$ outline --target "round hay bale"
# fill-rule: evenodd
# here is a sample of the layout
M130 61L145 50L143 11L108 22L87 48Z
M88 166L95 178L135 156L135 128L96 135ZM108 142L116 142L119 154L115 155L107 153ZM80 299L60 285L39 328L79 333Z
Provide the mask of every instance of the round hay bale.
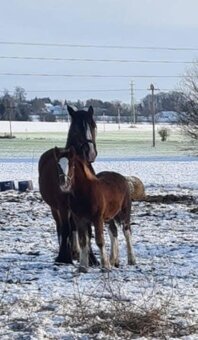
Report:
M128 181L131 193L131 200L135 201L139 201L144 200L146 199L146 195L144 185L140 179L138 177L134 176L126 176L127 181Z

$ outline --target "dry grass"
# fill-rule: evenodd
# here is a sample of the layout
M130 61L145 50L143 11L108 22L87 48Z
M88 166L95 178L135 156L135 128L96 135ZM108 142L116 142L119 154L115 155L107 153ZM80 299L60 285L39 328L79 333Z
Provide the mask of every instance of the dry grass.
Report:
M89 339L131 339L145 336L148 339L168 339L169 337L178 338L198 333L198 325L191 322L188 315L181 315L177 318L172 319L169 309L171 302L170 297L165 301L158 301L154 304L150 303L148 297L142 300L138 305L129 299L124 298L120 287L115 295L115 282L112 288L112 281L105 281L101 283L105 286L104 293L99 298L96 291L90 292L89 296L82 291L78 281L74 286L73 296L64 300L56 300L43 304L38 301L28 300L24 301L16 300L11 304L6 304L1 301L1 324L7 331L4 335L12 336L16 335L22 338L33 336L38 337L37 330L42 324L45 329L46 319L50 323L57 318L63 320L54 327L65 329L66 334L70 329L78 337L85 336Z
M100 339L111 339L118 337L126 339L130 339L140 337L146 337L149 339L157 338L158 339L166 339L170 337L178 338L182 336L187 336L198 332L198 325L190 322L188 315L181 315L179 320L172 320L169 309L171 302L171 297L167 298L166 301L156 301L154 304L150 302L148 297L142 300L138 305L129 300L123 298L122 289L118 286L115 293L115 282L113 288L111 280L104 280L101 284L105 286L104 293L96 303L90 296L94 297L95 293L91 291L89 296L85 295L80 291L80 287L76 283L74 290L75 307L69 315L67 313L67 322L65 323L65 327L75 327L79 332L87 335L92 339L97 339L98 334L100 333ZM109 293L108 298L106 294L107 290Z

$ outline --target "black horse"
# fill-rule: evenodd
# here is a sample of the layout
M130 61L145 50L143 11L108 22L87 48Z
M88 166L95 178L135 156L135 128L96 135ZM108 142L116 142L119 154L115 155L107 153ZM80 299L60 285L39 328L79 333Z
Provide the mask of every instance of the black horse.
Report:
M59 246L59 252L55 262L68 263L72 263L72 260L75 258L79 251L79 247L76 227L71 214L69 196L60 190L60 180L63 173L61 168L57 168L57 161L54 149L50 149L41 155L39 162L39 186L41 195L44 201L50 206L52 214L56 224ZM82 110L75 111L68 105L68 111L71 117L71 121L66 144L66 148L73 146L78 156L82 159L87 161L89 165L89 169L94 173L91 163L95 160L97 153L95 138L96 138L96 124L93 118L93 109L90 105L88 111ZM90 264L95 265L97 261L90 246L90 252L89 256ZM89 238L91 238L91 225L88 226L89 234Z

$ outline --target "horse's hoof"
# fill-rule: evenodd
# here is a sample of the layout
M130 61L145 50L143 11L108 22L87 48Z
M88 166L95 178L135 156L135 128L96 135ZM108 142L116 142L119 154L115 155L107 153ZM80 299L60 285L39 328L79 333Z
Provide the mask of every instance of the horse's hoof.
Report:
M55 264L61 265L62 264L73 264L72 259L69 259L58 255L55 260Z
M130 259L132 260L128 260L128 265L136 265L136 260L134 259Z
M87 273L88 272L88 268L84 266L79 266L78 271L80 273Z
M112 267L120 268L119 267L119 262L118 261L110 260L110 263Z
M77 251L73 252L73 260L75 260L79 261L79 252L75 252Z
M89 266L100 266L100 262L97 260L96 256L92 253L90 253L89 256Z
M100 266L100 262L94 257L95 258L89 258L89 266L93 267L94 266Z

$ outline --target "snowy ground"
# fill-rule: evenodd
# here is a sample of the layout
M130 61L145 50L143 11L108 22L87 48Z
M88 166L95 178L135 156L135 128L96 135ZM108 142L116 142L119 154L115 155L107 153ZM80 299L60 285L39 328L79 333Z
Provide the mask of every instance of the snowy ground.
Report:
M135 175L141 178L151 199L146 202L134 202L131 218L135 253L137 258L137 265L133 267L127 266L125 243L121 229L119 236L121 267L108 273L102 273L99 268L90 268L89 274L78 274L77 270L78 264L57 266L54 263L58 248L54 222L48 207L41 199L38 188L37 158L33 161L22 159L1 162L0 168L0 180L33 180L34 192L22 193L12 191L0 192L0 339L7 340L34 340L51 339L55 340L120 339L169 339L173 338L198 339L198 209L198 160L191 158L178 160L159 159L110 161L97 160L94 164L96 172L103 170L114 170L126 175ZM94 250L98 257L98 250L93 240ZM106 234L107 247L109 248L109 238ZM158 195L160 202L155 202Z
M198 320L198 245L197 241L198 213L197 209L198 197L198 190L192 188L192 183L198 179L193 174L185 184L185 189L177 185L172 189L164 183L163 187L158 185L147 187L147 193L151 195L163 195L172 194L176 197L180 196L180 201L171 203L135 202L133 206L132 218L134 246L138 264L134 267L129 267L126 262L125 244L121 230L119 236L121 265L119 269L113 269L111 273L107 274L102 273L99 268L90 268L88 274L77 274L77 263L73 266L56 266L53 261L57 253L57 242L54 223L52 219L47 205L41 201L38 191L20 194L16 191L10 191L0 194L0 230L1 234L0 251L0 338L4 340L19 339L131 339L135 333L137 339L172 338L198 339L198 330L196 324ZM130 314L133 321L136 314L143 318L146 313L149 321L150 313L153 315L150 322L154 324L153 328L147 332L142 320L140 327L136 326L136 332L127 318ZM93 240L94 250L98 253ZM109 239L107 235L107 244Z

